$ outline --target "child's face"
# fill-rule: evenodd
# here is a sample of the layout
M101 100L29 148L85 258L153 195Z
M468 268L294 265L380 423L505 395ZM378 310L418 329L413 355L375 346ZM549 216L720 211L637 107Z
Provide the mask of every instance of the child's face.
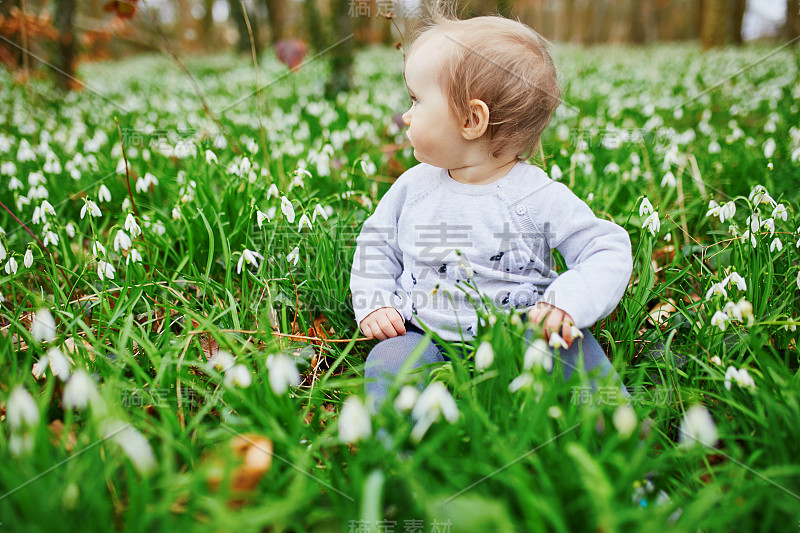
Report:
M417 160L437 167L451 169L459 166L467 143L461 134L461 122L453 116L444 93L436 81L437 73L444 60L447 47L452 44L439 35L432 35L419 44L407 59L405 69L406 84L412 99L412 107L401 117L409 128L406 133L414 149L414 155Z

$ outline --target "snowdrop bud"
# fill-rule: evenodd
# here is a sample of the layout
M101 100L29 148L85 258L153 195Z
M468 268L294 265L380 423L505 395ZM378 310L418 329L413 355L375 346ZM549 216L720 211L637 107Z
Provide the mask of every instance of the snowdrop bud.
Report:
M394 408L398 411L408 411L412 409L420 393L417 388L409 385L405 385L396 398L394 404Z
M371 433L371 423L370 416L360 397L356 396L350 396L343 403L339 416L338 422L339 436L342 442L350 444L362 439L366 439L370 437Z
M50 368L54 375L63 381L67 381L70 375L70 362L69 360L58 347L51 347L47 352L47 356Z
M295 213L293 205L289 199L284 195L281 200L281 209L282 213L286 216L287 220L290 224L294 223L295 217Z
M98 198L100 202L111 202L111 195L110 191L105 184L102 184L98 191Z
M0 242L0 261L1 261L5 260L7 256L7 252L2 242Z
M36 311L31 322L31 333L35 342L53 342L56 338L56 327L53 316L47 308L41 308Z
M237 386L243 388L249 387L252 379L250 371L245 365L240 364L236 364L226 372L223 381L226 386Z
M8 424L12 431L16 431L35 426L39 424L40 420L38 407L35 401L28 391L21 385L17 385L12 392L8 399L6 409L6 419Z
M23 263L26 268L30 268L32 266L33 262L33 253L31 248L27 249L25 254Z
M7 261L4 269L7 275L16 274L18 269L18 263L12 255Z
M543 339L539 338L531 343L526 350L524 357L523 367L526 371L538 365L543 367L548 373L553 369L553 355L547 343Z
M106 440L110 439L117 443L132 462L137 471L141 474L146 475L152 472L156 466L155 456L149 443L145 437L132 426L117 419L105 419L101 425L101 433Z
M513 393L519 390L529 388L534 382L533 376L529 372L525 372L513 380L512 380L508 387L509 392Z
M85 409L90 401L96 399L98 395L95 383L89 374L83 368L78 368L70 377L64 389L63 396L63 403L66 408L70 409L75 408L81 410Z
M613 415L613 424L623 439L628 438L633 432L637 424L637 418L633 409L630 405L624 404L619 406L618 406Z
M698 442L704 446L714 446L718 439L717 429L709 412L703 405L698 404L689 408L682 419L680 430L680 446L687 448L694 447Z
M293 359L287 355L283 354L270 354L267 358L266 365L269 372L268 377L271 387L274 393L279 396L285 394L290 386L298 386L300 383L300 376Z
M475 354L475 365L478 370L484 370L490 366L491 366L494 360L494 354L492 346L489 342L483 341L479 346Z

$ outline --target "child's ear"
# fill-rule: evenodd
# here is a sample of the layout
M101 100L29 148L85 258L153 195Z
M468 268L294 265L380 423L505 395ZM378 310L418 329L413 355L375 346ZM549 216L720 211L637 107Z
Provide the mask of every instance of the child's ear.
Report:
M489 121L489 110L487 104L483 101L479 99L472 99L469 103L469 108L468 115L462 128L462 137L468 140L472 140L480 138L485 132L488 127Z

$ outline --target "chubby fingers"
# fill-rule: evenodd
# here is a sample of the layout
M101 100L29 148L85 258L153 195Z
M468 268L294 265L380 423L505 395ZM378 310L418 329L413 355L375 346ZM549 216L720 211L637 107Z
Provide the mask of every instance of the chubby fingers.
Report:
M403 318L397 310L392 308L386 310L390 321L397 335L405 335L406 331Z

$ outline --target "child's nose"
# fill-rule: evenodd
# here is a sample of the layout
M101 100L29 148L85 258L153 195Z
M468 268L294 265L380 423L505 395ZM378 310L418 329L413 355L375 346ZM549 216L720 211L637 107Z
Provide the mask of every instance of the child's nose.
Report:
M402 119L404 123L408 126L410 126L411 118L411 109L407 110L402 116Z

